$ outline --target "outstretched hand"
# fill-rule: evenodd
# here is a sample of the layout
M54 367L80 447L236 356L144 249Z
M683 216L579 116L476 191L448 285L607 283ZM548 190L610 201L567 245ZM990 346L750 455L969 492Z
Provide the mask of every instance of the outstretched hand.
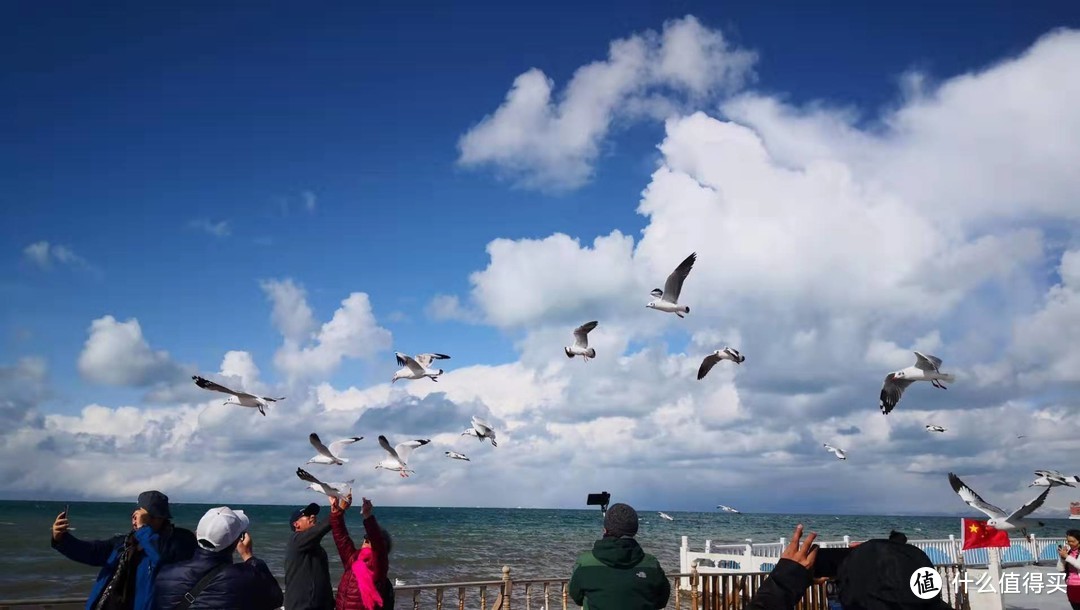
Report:
M363 518L366 519L371 516L372 512L373 506L370 500L365 497L362 500L362 505L361 509Z
M816 558L818 546L813 544L817 536L816 532L811 532L805 540L800 542L803 532L803 524L798 524L795 529L789 543L782 553L781 558L789 559L798 563L809 570L812 568Z
M67 511L58 514L52 526L52 540L55 542L59 542L65 532L69 529L69 525L67 517Z

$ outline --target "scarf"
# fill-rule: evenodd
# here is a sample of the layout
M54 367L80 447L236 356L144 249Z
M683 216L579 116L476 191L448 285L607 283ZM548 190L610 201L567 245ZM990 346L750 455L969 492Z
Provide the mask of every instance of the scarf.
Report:
M351 568L356 580L357 587L361 595L362 605L365 610L373 610L377 606L382 607L383 600L375 585L374 579L374 575L367 565L367 560L371 558L373 554L373 550L369 547L361 549L358 555L354 560Z
M1080 586L1080 572L1074 567L1067 562L1063 560L1066 576L1067 574L1066 583L1067 585ZM1067 555L1073 557L1080 557L1080 549L1075 551L1070 549Z
M118 563L114 572L99 598L94 610L123 610L134 607L136 575L138 565L141 560L142 552L132 532L125 539L123 548L120 550Z

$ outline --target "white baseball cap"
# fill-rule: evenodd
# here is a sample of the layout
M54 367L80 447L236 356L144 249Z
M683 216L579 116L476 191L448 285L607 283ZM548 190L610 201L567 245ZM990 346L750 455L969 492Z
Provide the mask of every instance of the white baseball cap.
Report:
M199 545L204 548L215 552L224 550L230 546L249 528L250 522L249 518L240 509L235 511L227 507L219 507L208 510L198 523L196 535Z

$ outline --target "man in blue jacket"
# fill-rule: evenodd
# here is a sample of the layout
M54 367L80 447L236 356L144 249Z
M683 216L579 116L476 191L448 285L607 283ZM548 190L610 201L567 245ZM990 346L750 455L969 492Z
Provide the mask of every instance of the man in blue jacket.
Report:
M195 537L192 531L172 526L167 495L151 489L138 495L137 507L131 516L132 531L106 540L87 541L79 540L70 533L67 511L59 513L52 527L51 546L69 559L101 568L86 604L86 610L155 610L154 582L159 566L190 558L195 550Z
M284 599L281 587L264 562L254 557L251 536L247 531L250 524L249 518L240 510L233 510L228 507L217 507L209 510L199 522L196 533L198 546L192 559L167 566L159 572L156 587L157 602L159 610L174 610L182 602L187 601L189 610L274 610L282 606ZM233 551L239 553L243 562L233 563Z

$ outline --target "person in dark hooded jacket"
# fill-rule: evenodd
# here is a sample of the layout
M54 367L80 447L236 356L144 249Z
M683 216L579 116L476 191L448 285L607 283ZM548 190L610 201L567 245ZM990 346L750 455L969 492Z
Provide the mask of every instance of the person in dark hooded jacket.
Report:
M605 514L603 538L595 542L592 550L583 553L577 558L568 587L570 597L586 610L658 610L666 606L670 596L671 585L658 560L652 555L645 553L634 537L638 530L638 515L630 505L618 503L611 506Z
M174 610L190 592L195 599L190 605L190 610L274 610L282 606L284 599L281 587L264 562L253 556L251 535L247 532L250 523L243 511L234 511L227 507L219 507L210 510L203 516L197 527L196 536L199 547L191 560L166 566L159 572L156 585L156 598L158 610ZM209 574L210 578L202 591L193 591L201 580ZM233 563L233 550L240 553L242 563Z
M152 610L154 606L154 589L155 577L161 566L173 562L189 559L195 550L195 535L189 530L175 527L171 522L168 497L159 491L149 490L138 495L137 506L131 516L131 531L105 540L85 541L70 534L67 510L59 514L53 523L51 541L52 547L68 558L81 563L101 568L86 603L86 610Z

